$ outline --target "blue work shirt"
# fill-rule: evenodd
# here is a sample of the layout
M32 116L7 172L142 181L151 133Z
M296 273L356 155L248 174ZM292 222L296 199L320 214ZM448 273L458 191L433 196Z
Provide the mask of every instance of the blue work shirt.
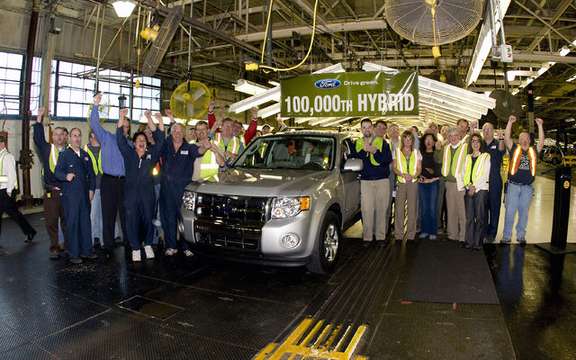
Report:
M171 135L165 141L162 147L161 154L162 161L161 174L163 184L168 184L171 186L176 186L183 189L190 181L191 183L194 167L194 162L197 158L202 156L199 152L198 146L195 144L190 144L184 141L178 150L179 151L175 151Z
M80 200L83 196L89 203L89 191L95 191L95 177L92 162L87 152L81 149L79 157L72 148L68 147L67 149L61 152L55 171L55 175L62 185L62 193L64 197ZM76 174L72 181L67 181L66 176L70 173Z
M494 138L490 144L486 143L486 147L487 151L490 155L490 162L491 160L489 183L496 185L502 183L502 179L500 171L502 166L503 158L505 150L499 150L499 141Z
M116 132L116 136L120 152L123 155L126 174L124 196L126 203L130 200L135 200L141 197L151 197L152 201L154 200L154 177L152 173L155 166L159 159L164 139L161 131L157 129L154 133L154 137L156 144L149 146L143 157L139 157L135 149L131 147L128 140L124 135L123 131L120 127Z
M61 188L61 183L50 169L49 160L51 149L51 144L46 141L45 138L44 129L42 123L37 122L33 126L33 139L36 146L39 157L43 167L43 181L45 188L49 191L56 187Z
M350 143L349 146L351 152L350 156L356 158L363 160L363 169L360 176L361 180L380 180L389 178L390 174L390 164L392 161L392 155L390 147L386 141L382 138L382 145L381 149L377 149L373 156L378 165L374 165L371 160L370 154L361 149L360 151L356 151L356 147L354 143Z
M100 123L99 115L97 106L93 106L90 117L90 126L95 135L101 145L102 169L105 174L113 176L125 176L125 171L124 160L118 146L115 134L112 133L104 129Z

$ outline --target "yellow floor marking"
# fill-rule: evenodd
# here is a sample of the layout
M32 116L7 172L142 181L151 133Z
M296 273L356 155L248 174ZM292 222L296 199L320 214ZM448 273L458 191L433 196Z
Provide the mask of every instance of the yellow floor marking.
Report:
M289 336L281 343L270 343L259 352L254 358L254 360L284 360L307 359L348 360L367 360L365 356L357 355L363 339L367 332L368 328L365 324L354 330L349 324L341 335L342 325L326 324L324 320L317 321L311 318L308 318L303 320ZM352 336L345 350L340 350L347 342L348 336ZM331 349L332 344L339 339L335 347ZM311 343L316 338L312 345Z

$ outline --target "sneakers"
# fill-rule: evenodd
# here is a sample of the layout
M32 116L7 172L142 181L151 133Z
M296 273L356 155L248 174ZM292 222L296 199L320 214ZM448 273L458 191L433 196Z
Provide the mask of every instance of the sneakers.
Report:
M507 244L507 245L511 243L511 240L510 239L502 238L500 242L502 244Z
M35 230L34 232L26 235L24 242L29 244L32 243L34 237L35 237L37 233Z
M72 257L69 259L70 263L75 264L82 264L83 262L84 261L80 258L76 257Z
M140 250L133 250L132 253L132 261L135 262L140 262L141 260L141 254Z
M148 259L153 259L155 256L154 252L151 246L150 245L146 245L144 248L146 257Z
M420 233L419 237L420 239L424 239L428 237L430 235L426 233Z
M437 240L437 236L435 235L430 235L429 238L429 240Z
M184 251L184 255L187 257L191 257L194 256L194 253L191 251L187 249L187 250Z
M89 260L94 260L98 259L98 255L94 253L90 254L92 255L86 256L81 256L82 259Z
M49 258L52 260L56 260L60 258L60 252L57 250L51 250L50 253Z
M177 249L169 248L165 251L165 255L168 256L172 256L178 253L178 250Z
M518 241L518 243L523 246L526 245L526 239L524 238L520 238L516 240Z

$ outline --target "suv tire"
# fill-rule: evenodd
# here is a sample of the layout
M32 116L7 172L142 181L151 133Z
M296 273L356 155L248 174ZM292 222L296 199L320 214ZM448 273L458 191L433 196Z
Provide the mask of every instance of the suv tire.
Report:
M311 272L317 274L326 274L333 271L340 254L342 246L342 235L339 217L333 212L329 211L326 216L320 230L311 259L306 268Z

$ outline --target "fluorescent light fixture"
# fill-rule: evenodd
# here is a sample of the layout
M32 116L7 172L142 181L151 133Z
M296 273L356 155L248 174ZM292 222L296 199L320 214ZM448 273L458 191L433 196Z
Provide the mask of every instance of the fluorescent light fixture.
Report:
M576 120L576 119L572 118L569 118L565 119L565 122L568 123L575 122Z
M576 80L576 74L573 75L573 76L566 80L566 82L572 82Z
M543 97L540 96L538 96L534 98L534 100L538 100L537 101L541 99Z
M466 83L468 87L477 80L493 45L492 41L493 37L490 23L487 16L486 19L482 25L471 63L467 73ZM506 14L508 8L512 0L502 0L499 2L500 8L500 13L503 19ZM498 32L501 26L501 21L496 21L494 31Z
M136 4L132 1L128 0L117 0L112 3L112 4L117 16L121 18L125 18L129 17L132 13L134 9Z
M516 76L516 74L512 71L508 71L506 74L507 79L509 82L514 81L514 80Z
M279 82L270 80L271 81L268 81L269 84L275 86L280 86L280 83Z
M561 56L565 56L568 55L571 51L569 47L565 46L563 46L559 52L560 57Z
M245 94L252 95L258 95L263 93L270 89L270 88L247 80L241 79L237 81L237 82L234 86L235 91L241 92Z
M281 106L279 102L275 104L259 110L258 113L258 117L265 118L278 114L281 110Z

